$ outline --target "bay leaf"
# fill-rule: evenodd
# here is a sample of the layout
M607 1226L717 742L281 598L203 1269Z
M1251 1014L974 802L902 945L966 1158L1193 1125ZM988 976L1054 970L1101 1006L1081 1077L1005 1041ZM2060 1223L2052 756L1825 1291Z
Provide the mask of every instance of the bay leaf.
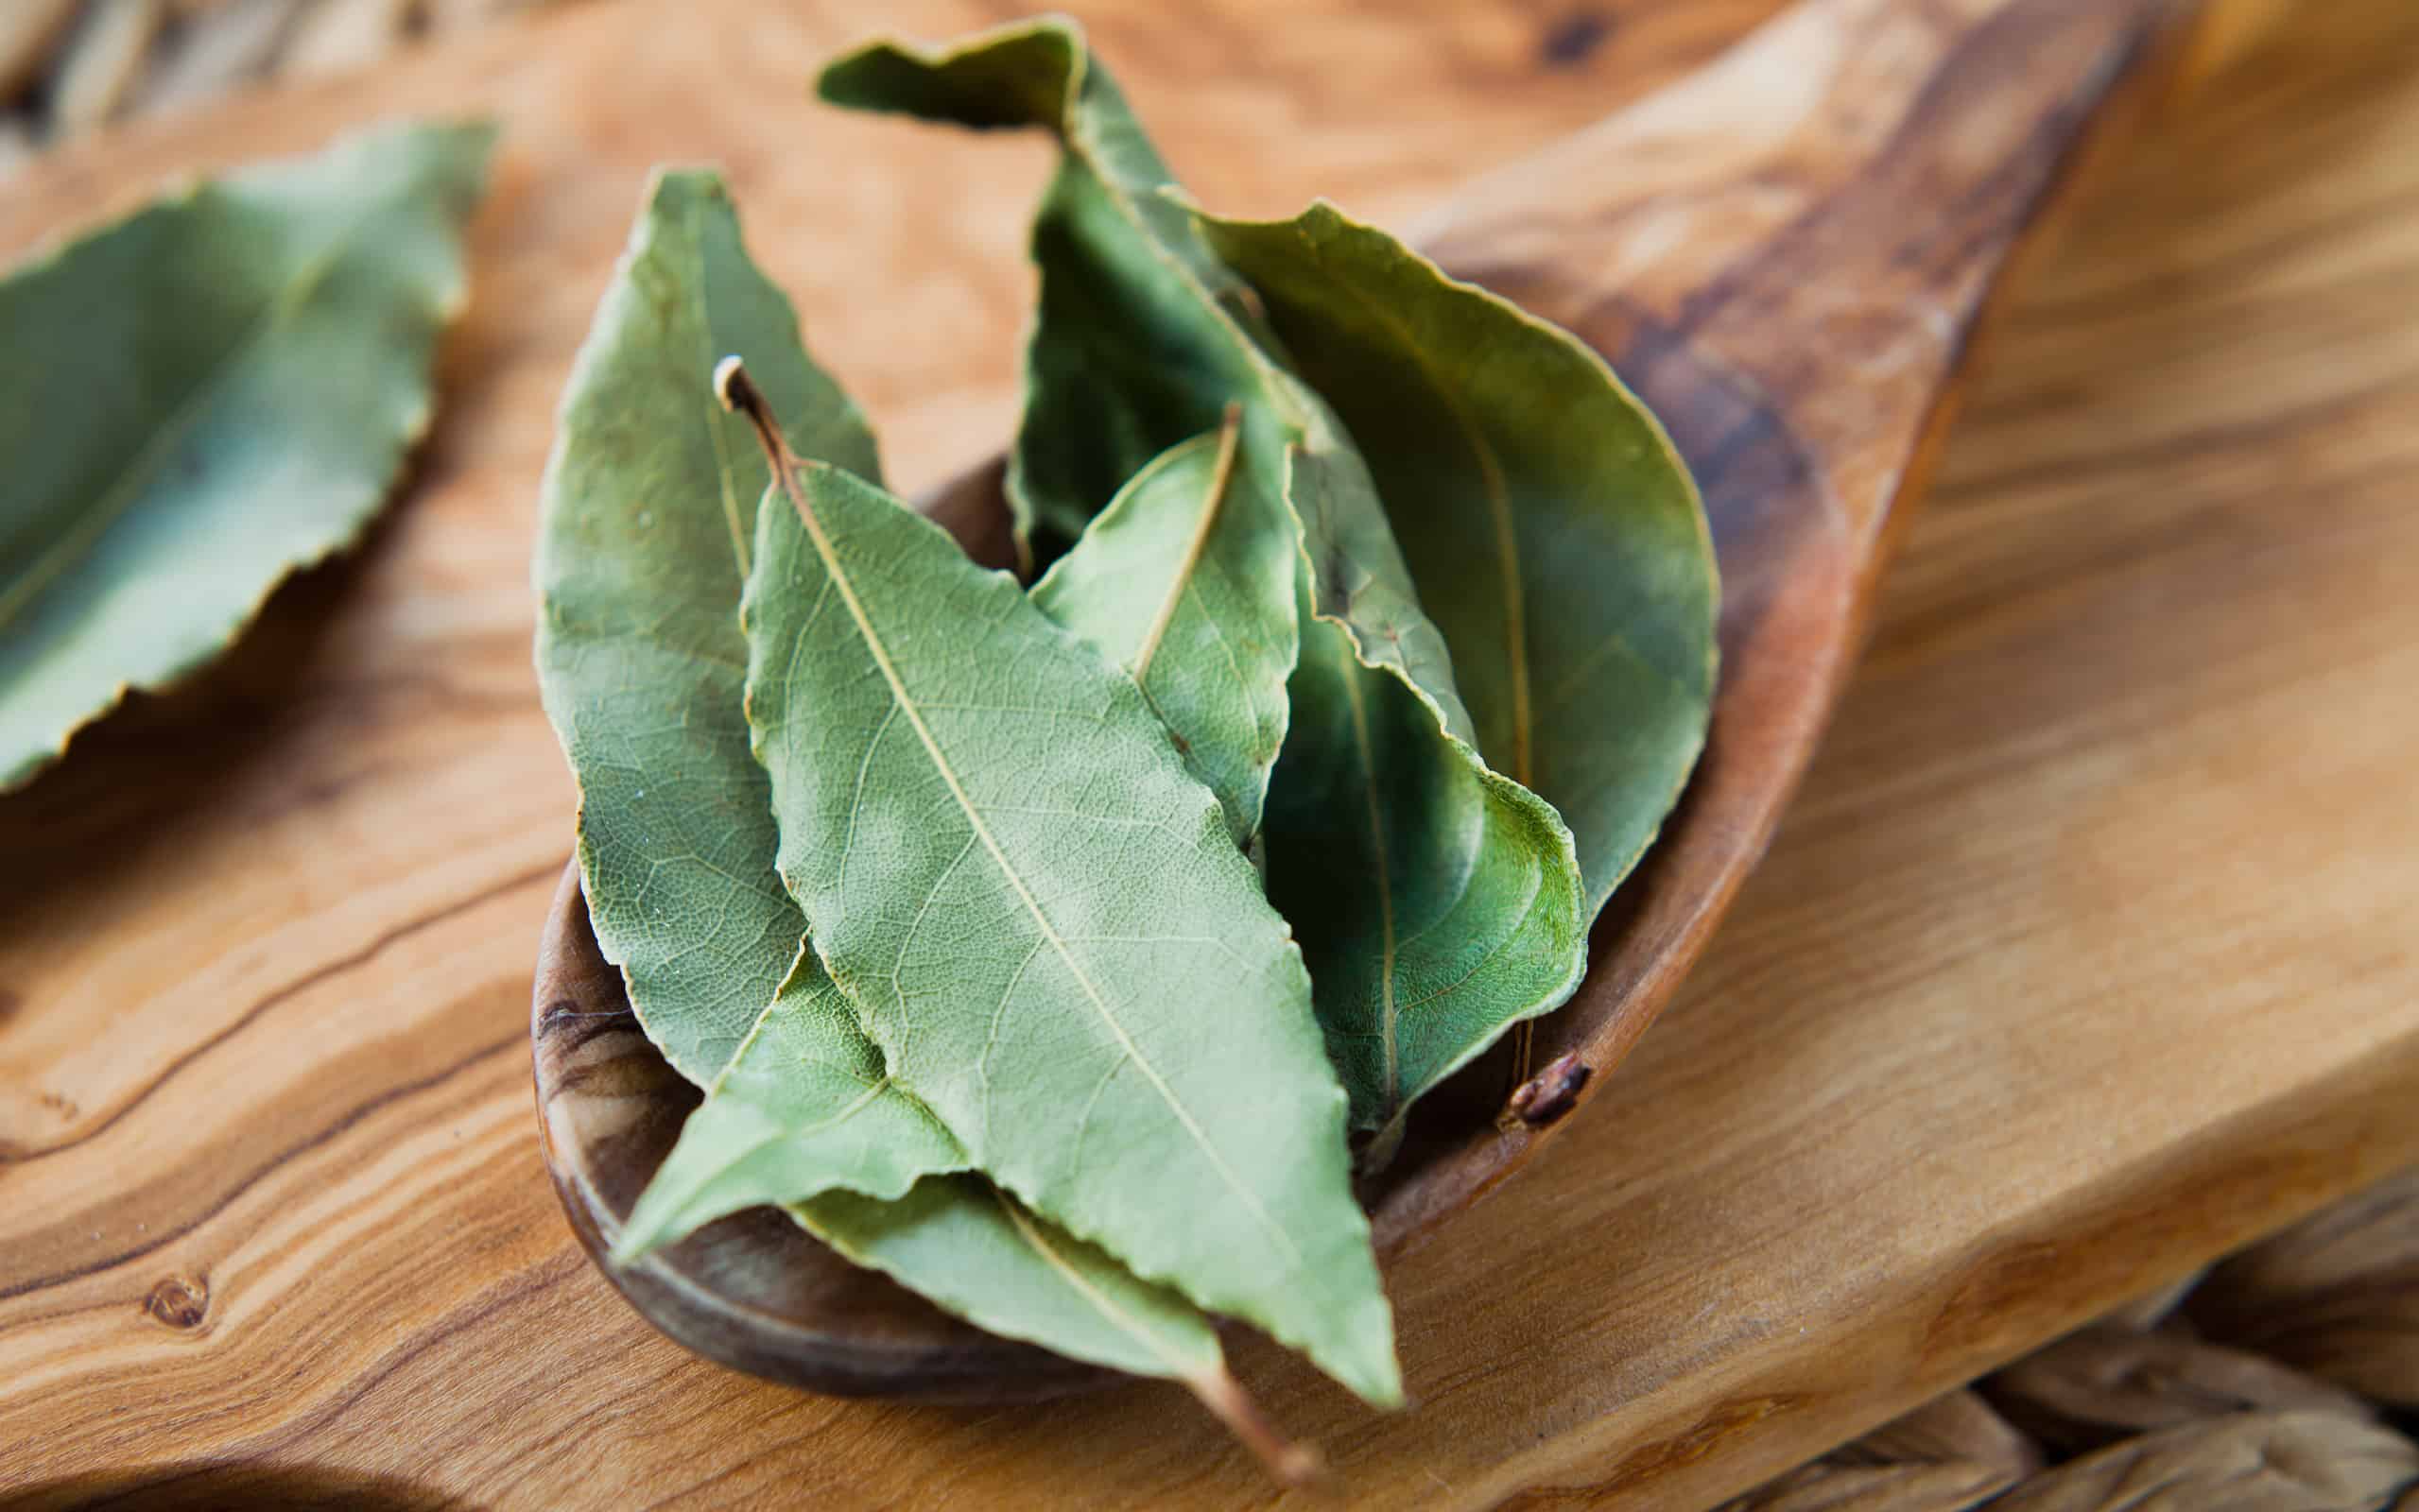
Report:
M1374 1131L1362 1163L1374 1170L1391 1160L1415 1100L1489 1048L1511 1026L1560 1006L1576 988L1585 971L1585 925L1570 833L1547 803L1486 765L1470 745L1439 733L1434 708L1400 678L1364 664L1342 630L1325 619L1314 621L1289 687L1294 726L1271 780L1265 834L1270 900L1294 924L1318 989L1317 1005L1331 1058L1353 1096L1355 1127Z
M777 1206L845 1259L886 1275L987 1331L1112 1369L1178 1381L1213 1410L1283 1481L1300 1481L1315 1468L1315 1456L1284 1441L1229 1374L1213 1322L1173 1290L1142 1282L1108 1253L1069 1236L972 1171L956 1141L930 1112L889 1080L880 1051L857 1028L855 1013L806 948L752 1035L717 1077L613 1243L613 1263L626 1265L720 1217L756 1205Z
M1547 801L1487 767L1458 689L1444 637L1425 611L1367 464L1322 395L1297 376L1254 292L1217 256L1127 104L1070 22L1048 20L1006 26L936 52L879 42L832 63L819 84L827 100L976 127L1039 126L1057 134L1063 155L1033 230L1042 307L1028 342L1027 407L1011 462L1031 519L1063 528L1090 520L1110 495L1103 481L1208 428L1220 405L1243 404L1242 475L1279 477L1298 549L1299 663L1288 685L1289 729L1269 784L1266 834L1269 891L1304 943L1330 1055L1351 1095L1353 1126L1376 1132L1368 1159L1383 1162L1413 1101L1518 1022L1565 1002L1585 970L1581 882L1570 835ZM1052 616L1114 648L1104 624L1136 612L1130 599L1097 574L1036 593ZM1103 476L1079 473L1057 459L1079 453L1099 463Z
M721 411L708 387L715 362L733 352L746 356L764 387L799 422L791 442L803 452L878 477L874 440L855 408L804 353L790 302L750 262L726 188L710 171L659 173L567 385L544 483L534 574L540 605L536 655L543 698L580 792L577 852L594 927L604 956L621 969L640 1024L685 1078L710 1083L745 1040L797 959L805 923L772 867L777 838L769 782L753 756L742 709L748 648L737 616L768 472L748 424Z
M1178 742L1190 768L1218 798L1238 846L1252 850L1258 837L1269 779L1289 722L1287 683L1297 659L1299 635L1293 585L1297 535L1284 503L1282 478L1238 469L1242 420L1233 409L1218 433L1181 442L1141 469L1031 592L1034 604L1060 625L1084 638L1128 673Z
M882 1054L858 1026L855 1014L807 946L802 943L790 972L724 1067L705 1085L706 1095L634 1206L615 1243L615 1259L624 1264L716 1219L752 1206L785 1206L834 1190L878 1199L901 1198L924 1176L965 1170L969 1162L952 1134L927 1108L891 1083Z
M843 393L805 356L790 304L750 261L726 188L714 173L658 174L568 384L542 493L537 661L544 701L582 792L578 853L598 942L620 967L644 1027L684 1076L711 1090L614 1244L624 1264L717 1216L760 1203L782 1206L850 1260L887 1273L980 1326L1114 1368L1182 1380L1285 1474L1301 1469L1227 1374L1208 1318L1004 1198L979 1176L922 1180L966 1165L956 1140L888 1076L882 1056L803 939L806 921L779 881L769 783L752 753L743 704L748 646L737 610L769 472L749 426L713 403L706 380L717 356L737 350L757 364L767 389L801 406L790 443L875 477L873 438Z
M1227 1370L1216 1330L1175 1290L1141 1281L1106 1251L1067 1235L978 1176L928 1177L898 1202L875 1202L851 1193L833 1193L793 1211L802 1223L845 1257L881 1271L992 1333L1045 1346L1059 1353L1136 1375L1176 1380L1210 1408L1281 1482L1297 1486L1314 1477L1320 1462L1313 1450L1289 1444L1265 1420Z
M245 627L281 579L353 543L378 509L433 412L431 371L439 334L465 301L461 233L481 190L494 132L483 124L392 127L345 139L315 157L250 166L155 201L12 272L0 284L0 446L10 467L0 499L0 791L22 785L60 754L74 732L136 690L162 690L208 662Z
M1345 1099L1322 1056L1301 957L1209 791L1192 777L1133 680L1041 613L1009 576L977 569L940 529L864 480L824 463L785 460L777 472L793 509L764 508L744 614L752 643L748 707L780 819L779 868L834 979L852 997L894 1077L941 1116L982 1171L1044 1215L1206 1308L1255 1322L1373 1402L1399 1402L1401 1383L1365 1218L1352 1197L1343 1135ZM722 389L777 453L780 433L735 366Z
M1551 801L1574 834L1591 919L1650 842L1695 763L1710 720L1719 588L1705 517L1691 478L1658 422L1584 343L1478 287L1453 280L1391 236L1322 203L1287 222L1201 221L1208 244L1254 288L1295 369L1334 406L1370 466L1425 607L1445 634L1480 748L1493 766Z

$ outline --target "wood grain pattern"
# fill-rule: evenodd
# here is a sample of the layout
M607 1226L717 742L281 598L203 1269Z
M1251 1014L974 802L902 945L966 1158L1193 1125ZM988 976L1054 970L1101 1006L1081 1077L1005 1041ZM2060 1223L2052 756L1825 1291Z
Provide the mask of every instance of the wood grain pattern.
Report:
M2411 319L2419 43L2376 17L2334 7L2143 147L2007 327L1886 597L1872 650L1780 840L1674 1008L1544 1163L1391 1267L1419 1409L1380 1421L1264 1350L1238 1365L1371 1505L1703 1505L2419 1154L2419 824L2405 793L2419 625L2399 567L2418 546L2419 327ZM944 475L1004 432L1020 273L1004 204L1038 180L1038 153L875 134L803 110L787 132L764 127L842 26L752 6L733 29L665 24L636 39L576 11L542 51L499 43L354 84L78 150L0 202L0 248L122 199L166 168L314 145L338 120L450 101L505 99L519 113L444 415L415 494L359 560L298 583L219 677L112 722L0 816L10 861L0 929L0 1491L45 1506L145 1483L144 1506L347 1495L391 1506L1251 1504L1272 1494L1178 1394L1149 1387L1007 1413L809 1399L707 1366L645 1328L579 1255L535 1158L523 1045L533 936L562 859L566 786L529 687L525 553L548 408L653 156L725 154L769 257L917 483ZM1621 49L1663 37L1691 62L1753 7L1639 12L1571 71L1535 66L1564 9L1371 9L1297 0L1287 29L1176 31L1137 4L1096 26L1208 202L1272 213L1322 187L1397 223L1457 179L1601 114ZM954 214L947 266L924 263L874 160ZM812 230L858 199L868 240L849 269L821 262ZM1373 65L1321 73L1318 39L1348 26ZM976 13L934 2L906 23L938 35ZM622 65L612 99L566 82L597 62ZM898 281L894 301L845 292L873 267Z

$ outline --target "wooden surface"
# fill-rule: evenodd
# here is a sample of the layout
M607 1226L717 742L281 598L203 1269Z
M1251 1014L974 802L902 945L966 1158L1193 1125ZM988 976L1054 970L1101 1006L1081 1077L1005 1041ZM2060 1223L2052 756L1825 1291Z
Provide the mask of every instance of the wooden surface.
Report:
M2411 317L2419 49L2331 11L2141 144L2086 226L2017 309L1891 587L1874 650L1778 845L1678 1005L1546 1162L1391 1267L1418 1410L1378 1420L1261 1349L1238 1365L1371 1505L1691 1506L1755 1479L2419 1153L2419 816L2407 799L2419 618L2398 566L2419 543L2419 324ZM577 12L547 36L225 119L207 135L145 134L60 161L0 207L0 248L194 160L309 145L337 119L445 99L503 98L522 129L481 237L482 283L421 488L358 563L298 585L224 676L105 728L0 815L10 868L0 948L0 1486L43 1503L178 1473L147 1505L255 1500L277 1488L398 1505L868 1504L1251 1503L1270 1491L1172 1390L989 1413L815 1400L714 1370L644 1330L578 1255L535 1160L523 1019L535 929L563 853L567 787L529 689L525 558L545 412L651 159L727 143L757 236L913 481L938 477L1003 432L1017 290L1014 226L967 218L944 265L877 246L900 297L855 300L812 246L818 194L884 203L864 124L763 116L840 31L755 9L732 24L620 35ZM1347 24L1297 3L1283 32L1212 27L1177 49L1135 7L1098 33L1210 203L1277 212L1319 187L1397 220L1461 176L1602 112L1616 63L1692 61L1755 6L1647 12L1565 67L1567 10L1486 10L1435 46L1443 7L1373 9L1348 24L1370 67L1318 71L1318 39ZM1030 189L1039 152L936 140L912 192L969 203ZM727 68L748 87L651 99L641 61ZM568 94L565 72L618 47L629 86L610 104ZM748 197L806 150L829 164L808 190ZM935 3L914 24L942 32L971 12Z

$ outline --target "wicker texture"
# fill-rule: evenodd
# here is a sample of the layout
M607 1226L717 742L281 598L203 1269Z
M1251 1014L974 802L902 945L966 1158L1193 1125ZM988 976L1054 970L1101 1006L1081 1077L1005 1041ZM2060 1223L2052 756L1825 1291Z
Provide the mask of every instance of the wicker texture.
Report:
M1720 1512L2419 1512L2419 1171L2408 1172L2052 1344L1724 1505Z
M0 182L39 147L95 129L114 120L174 112L269 79L322 77L367 67L416 41L565 0L6 0L0 7Z

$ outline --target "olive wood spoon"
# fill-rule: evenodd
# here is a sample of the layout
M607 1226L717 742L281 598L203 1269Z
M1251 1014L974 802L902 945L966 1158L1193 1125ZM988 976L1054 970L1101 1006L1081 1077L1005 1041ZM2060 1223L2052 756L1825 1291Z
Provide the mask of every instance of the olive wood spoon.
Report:
M1510 1042L1426 1099L1391 1167L1365 1192L1381 1250L1393 1250L1471 1204L1528 1160L1622 1057L1668 998L1766 845L1851 667L1882 566L1955 405L1961 369L2015 262L2032 245L2086 150L2174 54L2186 7L2167 0L1804 0L1694 76L1467 188L1414 234L1446 266L1574 331L1602 352L1665 421L1703 489L1722 576L1721 675L1708 748L1676 814L1595 928L1588 978L1569 1005L1536 1025L1533 1075L1514 1076ZM638 1311L684 1345L734 1367L825 1392L965 1400L1040 1399L1114 1377L981 1332L828 1252L771 1209L728 1217L611 1277ZM575 1229L598 1259L699 1098L638 1031L618 975L598 954L573 870L559 889L542 944L531 1025L546 1161ZM996 468L964 478L926 504L981 559L1004 560Z

